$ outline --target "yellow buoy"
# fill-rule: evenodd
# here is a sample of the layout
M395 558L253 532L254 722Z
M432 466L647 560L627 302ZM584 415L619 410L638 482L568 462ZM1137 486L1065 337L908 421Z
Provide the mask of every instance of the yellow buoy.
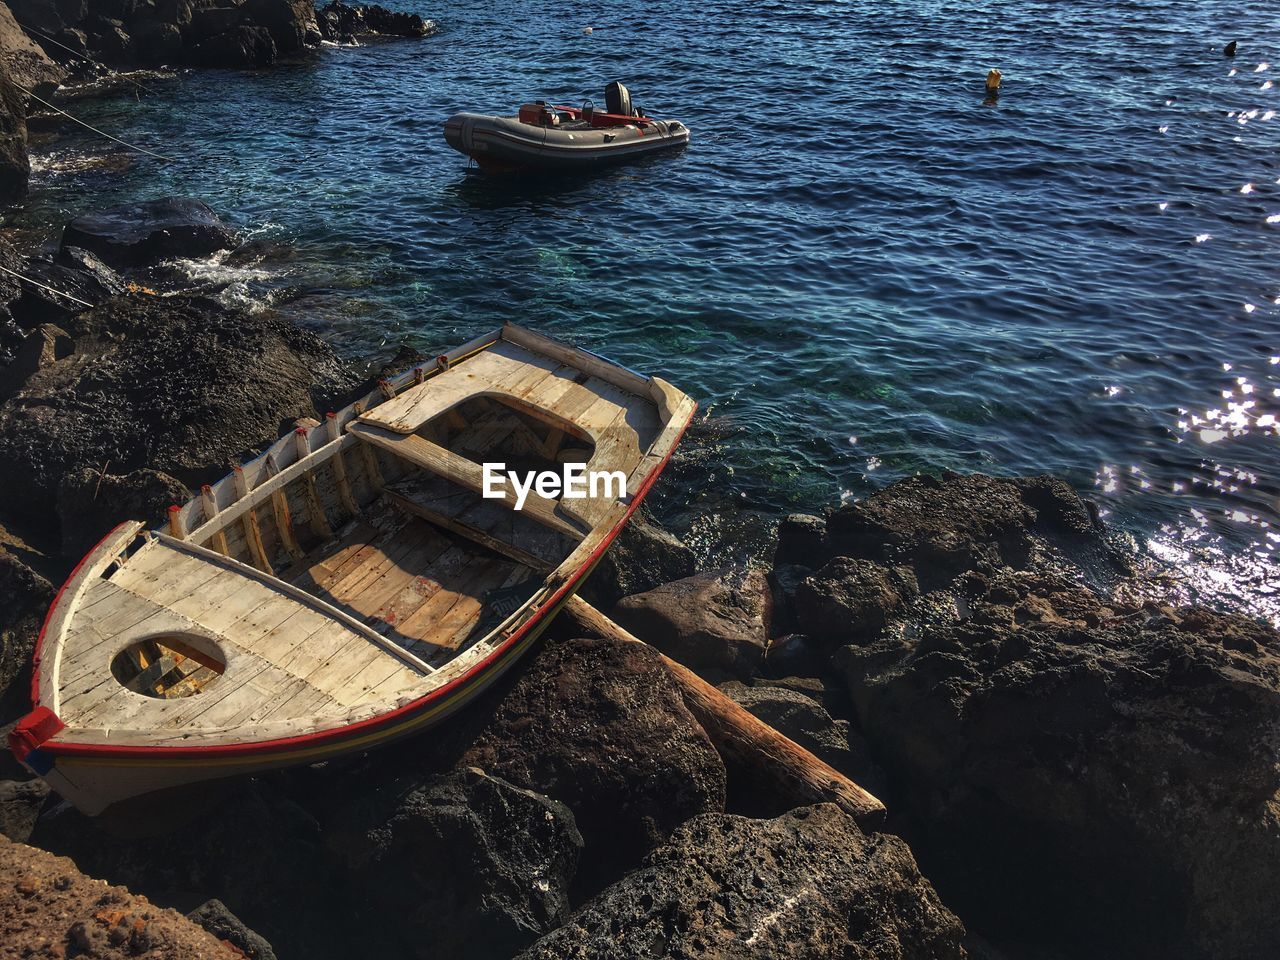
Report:
M999 69L991 69L986 76L985 86L988 93L995 93L1000 89L1002 75Z

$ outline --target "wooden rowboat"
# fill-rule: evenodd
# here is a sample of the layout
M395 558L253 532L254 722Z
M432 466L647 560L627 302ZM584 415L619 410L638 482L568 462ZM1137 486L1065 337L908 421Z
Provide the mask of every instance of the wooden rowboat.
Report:
M36 650L32 710L9 738L16 757L79 809L95 815L117 801L168 787L322 760L369 748L436 723L472 698L516 660L578 587L654 484L695 411L694 401L658 377L644 377L583 350L510 324L380 386L362 401L300 428L184 505L172 507L164 530L129 521L116 528L80 562L49 610ZM521 507L513 483L495 484L481 464L495 462L525 469L584 469L588 475L620 471L626 486L601 483L581 497L543 497L531 489Z

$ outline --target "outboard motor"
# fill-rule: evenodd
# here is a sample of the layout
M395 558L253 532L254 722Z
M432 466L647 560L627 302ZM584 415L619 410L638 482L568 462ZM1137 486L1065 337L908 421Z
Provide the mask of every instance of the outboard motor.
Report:
M620 82L615 81L608 84L605 91L606 109L608 113L626 116L632 116L631 100L628 89Z

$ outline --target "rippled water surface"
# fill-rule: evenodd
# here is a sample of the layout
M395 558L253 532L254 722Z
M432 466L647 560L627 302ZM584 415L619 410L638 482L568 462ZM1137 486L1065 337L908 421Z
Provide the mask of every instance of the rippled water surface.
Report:
M1280 17L1270 3L1003 3L978 13L972 4L932 2L832 3L446 3L419 11L440 21L441 33L429 40L321 50L305 63L264 73L190 73L141 97L79 102L74 109L92 121L177 158L174 164L100 156L100 144L69 133L42 148L29 224L43 230L105 200L175 192L199 195L242 228L295 249L239 274L218 263L188 265L199 277L237 280L225 297L295 296L283 307L355 357L382 356L397 341L435 350L510 318L571 339L647 372L660 372L702 400L704 414L663 486L660 509L712 554L759 535L764 517L828 504L925 469L1058 473L1098 497L1113 520L1151 539L1153 552L1186 572L1193 586L1280 616L1280 599L1270 593L1280 488L1280 115ZM693 128L689 150L578 181L526 184L483 179L442 142L441 123L456 110L506 111L525 99L601 102L606 81L624 79L638 104ZM983 75L997 65L1006 77L998 102L984 101ZM1234 61L1220 54L1230 38L1241 41Z

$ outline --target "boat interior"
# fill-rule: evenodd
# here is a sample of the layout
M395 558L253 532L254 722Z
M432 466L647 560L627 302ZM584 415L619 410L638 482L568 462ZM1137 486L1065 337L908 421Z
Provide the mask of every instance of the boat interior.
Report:
M343 725L399 706L468 671L485 653L532 617L562 583L583 569L606 534L624 519L631 498L667 455L692 411L692 401L657 378L650 379L510 325L382 386L367 398L320 423L309 422L184 505L170 509L168 529L144 532L139 523L118 530L91 555L75 576L73 603L58 603L51 618L52 668L41 669L41 697L84 742L212 742L275 737ZM566 464L624 473L626 490L595 491L581 499L529 497L520 511L509 486L500 498L483 497L485 462L502 462L512 471L561 470Z

